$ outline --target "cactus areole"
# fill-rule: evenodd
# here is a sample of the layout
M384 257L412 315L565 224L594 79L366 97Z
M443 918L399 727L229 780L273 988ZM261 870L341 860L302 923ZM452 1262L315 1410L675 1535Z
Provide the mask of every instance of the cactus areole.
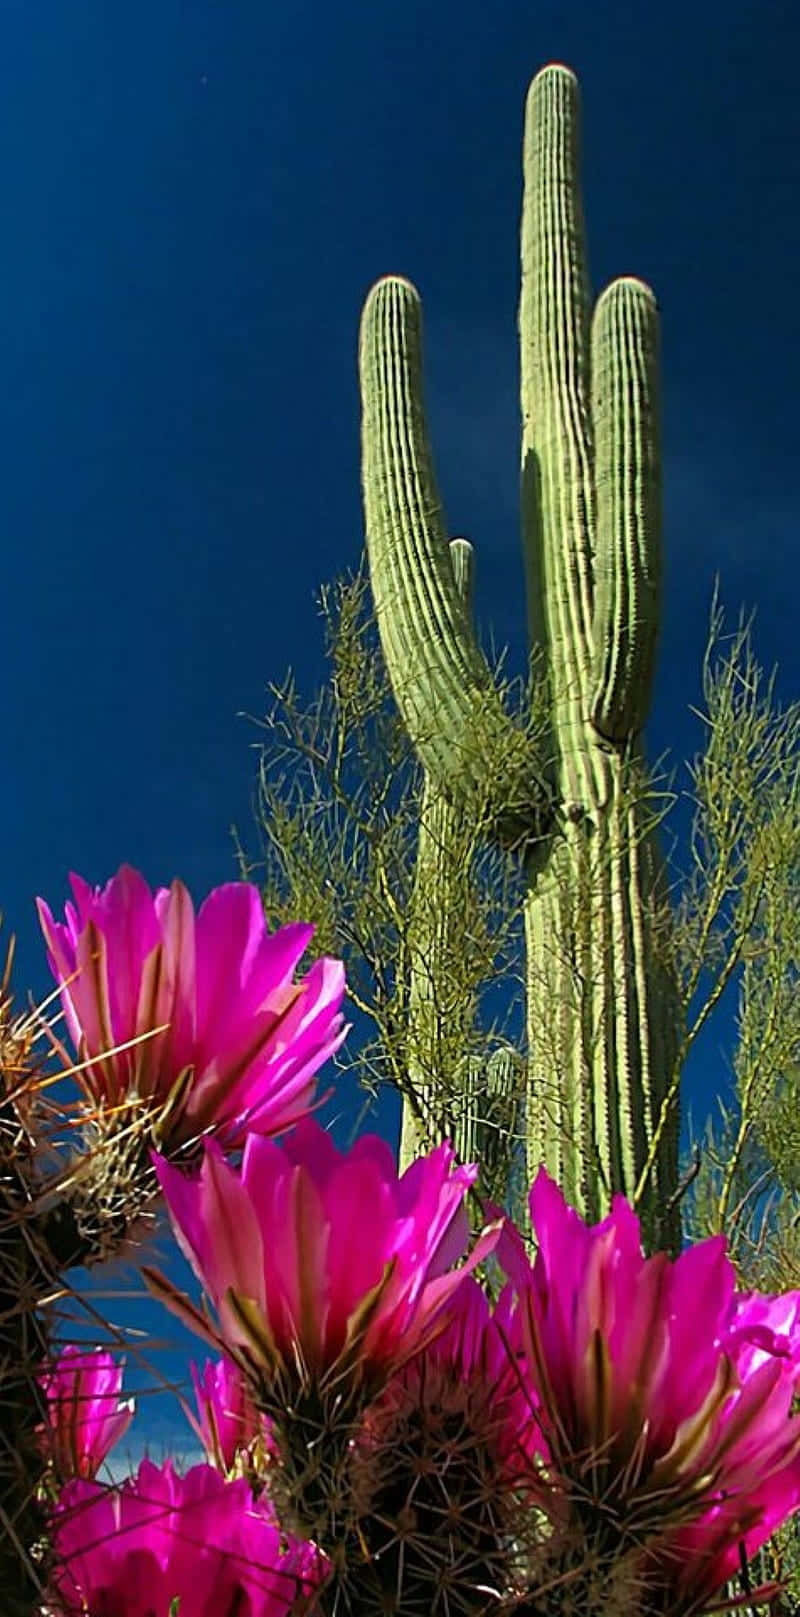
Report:
M649 286L630 276L613 281L590 308L579 180L579 97L575 75L563 65L548 65L529 88L525 119L520 311L522 445L521 514L530 637L546 668L549 728L538 751L510 721L475 636L464 592L457 587L422 407L421 300L408 279L388 275L367 296L361 322L362 476L370 576L382 644L397 704L430 783L462 809L486 786L486 757L508 759L491 784L493 832L501 842L515 841L526 860L527 1153L530 1178L543 1162L584 1216L600 1218L617 1191L634 1198L648 1243L676 1248L680 1242L677 1191L678 1094L664 1105L680 1057L682 1009L657 939L668 915L662 860L651 828L641 734L649 710L658 626L661 572L657 306Z

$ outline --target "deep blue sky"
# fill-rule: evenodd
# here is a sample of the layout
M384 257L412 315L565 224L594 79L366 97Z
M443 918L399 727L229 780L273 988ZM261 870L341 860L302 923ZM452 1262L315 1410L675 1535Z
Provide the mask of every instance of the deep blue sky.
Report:
M517 514L518 372L516 331L521 123L527 81L546 60L564 59L580 74L584 105L585 193L593 285L630 271L652 282L662 307L667 584L665 625L649 749L681 756L698 742L690 717L715 571L728 606L757 605L757 649L788 699L798 694L797 374L800 355L797 62L800 24L784 0L672 5L438 2L265 5L264 0L143 0L136 7L58 0L5 0L0 38L0 194L3 210L2 418L3 582L0 635L5 681L2 909L18 937L18 986L42 993L48 981L32 910L36 892L60 904L69 867L98 882L128 859L155 884L181 874L197 898L236 873L229 824L248 832L257 733L236 713L263 711L265 682L292 664L309 693L324 674L314 589L358 557L361 541L355 341L361 301L376 276L392 270L412 276L425 300L429 414L449 526L477 544L479 620L522 669L525 643ZM705 1113L719 1074L717 1030L691 1080Z

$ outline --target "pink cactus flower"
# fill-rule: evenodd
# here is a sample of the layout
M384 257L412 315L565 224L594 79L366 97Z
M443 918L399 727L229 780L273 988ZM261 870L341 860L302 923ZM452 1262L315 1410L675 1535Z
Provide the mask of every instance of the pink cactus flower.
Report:
M800 1380L800 1290L774 1296L752 1292L734 1293L725 1329L727 1348L736 1352L739 1370L750 1374L771 1359L782 1358L791 1363Z
M180 880L152 894L142 875L126 865L102 888L93 889L76 874L70 877L75 903L66 903L64 923L56 922L46 902L36 900L51 969L59 984L66 1023L80 1059L91 1063L78 1077L92 1101L109 1106L134 1093L169 1118L159 1140L171 1150L212 1129L227 1150L240 1147L248 1130L272 1136L289 1128L314 1105L314 1075L347 1035L340 1009L345 985L341 961L319 959L300 983L293 973L313 934L312 926L296 922L269 934L257 888L240 882L214 888L195 916L190 894ZM109 1056L108 1051L161 1027L165 1029Z
M462 1279L494 1247L500 1227L485 1230L462 1269L451 1269L468 1245L469 1231L464 1199L479 1170L475 1167L454 1167L454 1152L446 1144L414 1162L400 1179L389 1146L376 1136L365 1136L343 1154L314 1119L305 1119L280 1146L255 1135L248 1136L240 1171L233 1168L213 1141L207 1145L200 1175L188 1180L154 1153L156 1169L178 1243L218 1311L219 1330L162 1276L144 1268L148 1284L193 1330L268 1378L279 1374L317 1384L345 1370L373 1390L446 1324L446 1309Z
M726 1583L741 1574L742 1551L747 1563L775 1531L798 1507L797 1468L785 1467L762 1480L756 1498L737 1493L665 1537L662 1542L646 1552L640 1568L644 1587L648 1590L647 1610L657 1617L694 1617L706 1609ZM741 1599L741 1608L756 1606L755 1594L761 1594L760 1606L777 1587L772 1584L753 1590L751 1599Z
M251 1399L246 1380L238 1366L224 1357L215 1361L206 1361L201 1373L192 1362L190 1366L198 1414L196 1418L184 1403L186 1416L203 1445L209 1462L226 1474L232 1470L239 1454L259 1441L267 1454L271 1447L271 1427L267 1417L259 1413Z
M40 1380L48 1401L49 1424L42 1432L43 1444L60 1480L65 1481L71 1478L93 1479L111 1449L125 1436L133 1417L135 1404L133 1399L120 1402L124 1362L117 1364L110 1353L97 1349L86 1351L75 1345L66 1345L59 1353L52 1369L44 1372Z
M769 1470L769 1452L766 1448L761 1483L754 1493L741 1486L695 1521L671 1533L646 1562L654 1583L662 1592L662 1610L685 1617L701 1609L725 1583L740 1572L742 1550L749 1561L780 1524L798 1508L798 1463ZM750 1292L733 1294L719 1340L733 1361L740 1384L761 1385L767 1392L763 1416L751 1433L749 1459L758 1467L765 1420L780 1434L786 1397L769 1399L770 1375L758 1376L766 1366L783 1363L784 1381L791 1384L796 1398L800 1376L800 1291L773 1296Z
M68 1617L169 1617L177 1609L180 1617L289 1617L299 1596L307 1594L319 1584L327 1569L325 1559L314 1545L282 1536L271 1515L255 1501L244 1479L227 1483L212 1466L195 1466L183 1477L176 1475L170 1462L161 1467L143 1459L137 1474L113 1490L89 1482L73 1481L64 1489L53 1516L52 1529L56 1560L53 1581L57 1600Z
M712 1237L687 1250L673 1263L663 1252L646 1260L641 1249L638 1220L623 1196L615 1196L609 1217L589 1228L567 1203L554 1181L541 1168L529 1197L539 1252L531 1268L514 1227L504 1230L497 1254L519 1293L523 1336L548 1469L579 1519L636 1536L643 1545L659 1540L660 1549L644 1562L648 1577L654 1577L653 1611L662 1609L657 1590L670 1565L677 1567L663 1610L686 1615L719 1586L738 1565L738 1542L744 1538L749 1556L800 1503L800 1420L791 1416L793 1391L800 1376L800 1292L777 1298L734 1295L735 1272L725 1253L725 1236Z

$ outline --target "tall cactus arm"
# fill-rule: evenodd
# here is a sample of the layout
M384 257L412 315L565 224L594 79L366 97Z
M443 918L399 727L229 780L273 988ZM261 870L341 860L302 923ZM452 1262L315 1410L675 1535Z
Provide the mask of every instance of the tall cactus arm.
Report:
M585 799L583 720L586 714L592 639L592 539L594 515L591 428L588 391L589 293L578 170L579 158L579 105L576 79L568 68L552 65L534 77L527 98L523 160L525 181L521 243L520 343L522 426L522 514L532 640L545 643L551 670L554 736L570 773L567 796L577 802Z
M476 793L486 798L487 763L503 756L505 778L495 784L504 820L536 834L549 800L543 770L523 735L514 729L495 689L453 575L424 417L422 388L421 303L415 288L402 277L385 277L370 290L362 316L359 351L362 398L362 475L368 559L381 641L395 697L418 756L440 788L463 801Z
M576 77L562 65L548 65L532 81L526 107L520 315L523 521L531 629L546 649L563 831L535 861L526 905L529 1078L527 1109L529 1173L546 1160L575 1204L597 1217L616 1189L632 1195L641 1174L672 1065L670 1030L677 1014L669 984L656 964L651 933L660 859L647 833L647 807L635 782L641 762L637 738L648 712L654 660L659 581L659 517L656 302L647 287L630 277L613 283L600 298L591 324L579 172L579 103ZM675 1115L640 1210L651 1228L673 1189Z
M595 484L597 508L591 718L600 735L616 743L628 740L642 729L650 703L660 608L661 577L660 444L658 412L658 316L654 294L642 281L628 277L615 280L598 299L592 324L592 415L595 443Z

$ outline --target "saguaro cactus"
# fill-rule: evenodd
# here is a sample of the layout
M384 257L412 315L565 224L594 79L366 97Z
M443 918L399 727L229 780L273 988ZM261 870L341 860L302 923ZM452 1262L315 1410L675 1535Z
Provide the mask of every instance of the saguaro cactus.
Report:
M578 172L579 108L576 78L565 66L549 65L530 84L525 119L521 297L522 521L531 641L543 654L549 689L549 732L537 754L503 709L456 583L423 416L420 297L408 280L393 276L378 281L367 297L360 332L363 484L370 575L381 639L396 700L431 786L463 809L490 787L494 835L517 845L526 861L527 1144L529 1173L543 1160L582 1213L599 1218L616 1190L636 1198L648 1238L677 1245L677 1100L663 1106L678 1055L681 1013L673 982L655 943L666 910L663 873L652 829L641 743L651 693L658 622L660 571L659 425L657 404L658 320L654 294L630 276L611 282L590 312Z

